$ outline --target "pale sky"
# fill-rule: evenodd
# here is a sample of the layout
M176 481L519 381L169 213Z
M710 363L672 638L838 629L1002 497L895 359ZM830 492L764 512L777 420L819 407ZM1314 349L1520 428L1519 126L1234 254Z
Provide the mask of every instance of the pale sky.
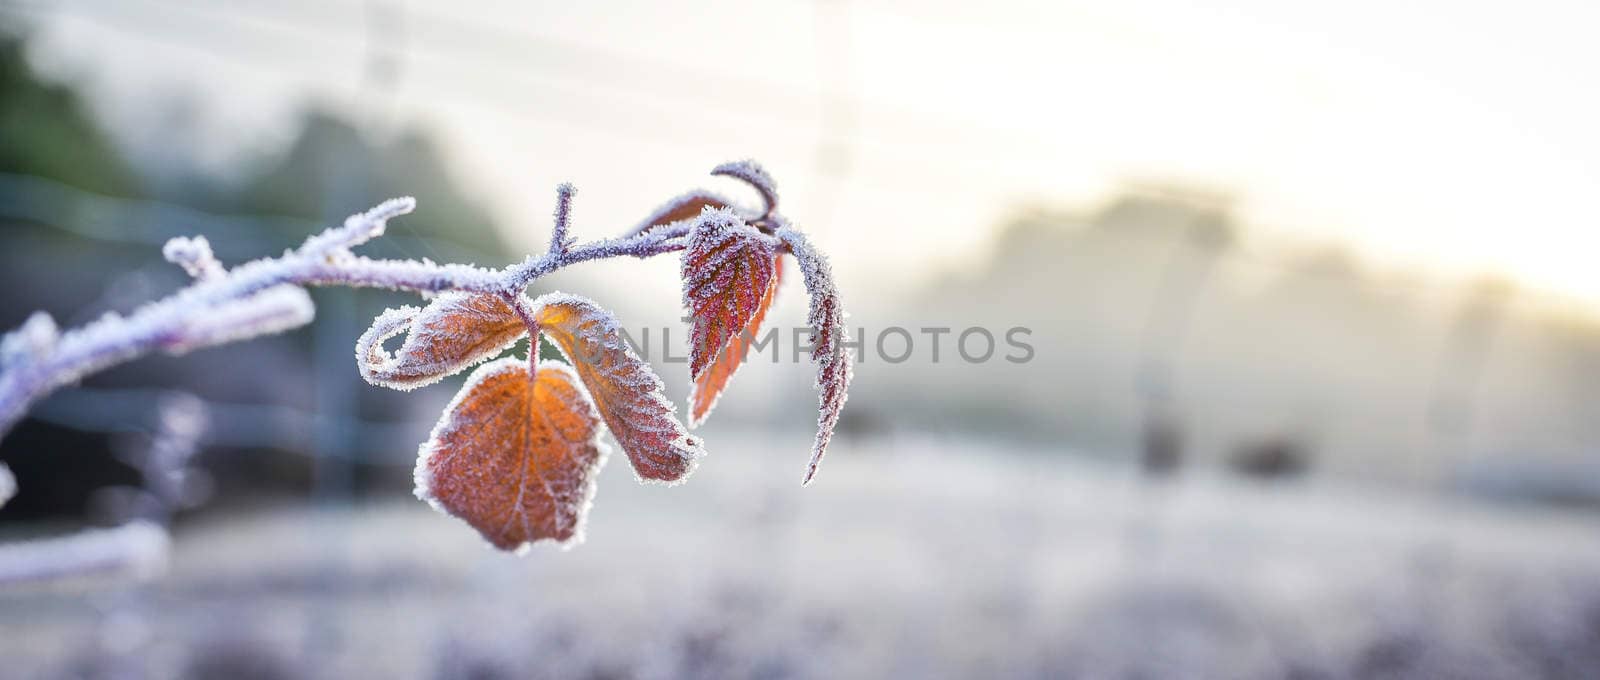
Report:
M965 265L1019 200L1046 200L1088 207L1125 180L1174 179L1233 193L1244 221L1269 233L1351 243L1378 262L1458 273L1491 272L1600 305L1594 201L1600 187L1600 42L1591 37L1600 15L1593 3L1299 2L1252 0L1206 4L1153 0L1088 3L715 2L690 11L641 2L531 4L496 0L395 4L402 30L381 42L400 53L398 90L384 97L363 79L370 24L360 1L239 2L224 7L195 0L43 3L35 55L52 72L91 83L98 104L125 132L161 119L185 92L205 115L197 145L214 161L273 145L309 98L340 103L382 132L396 121L422 121L448 141L457 166L523 245L536 248L547 232L552 189L559 180L577 182L579 234L608 235L680 189L713 183L703 173L723 160L755 156L778 177L787 209L834 258L843 285L910 286L933 269Z

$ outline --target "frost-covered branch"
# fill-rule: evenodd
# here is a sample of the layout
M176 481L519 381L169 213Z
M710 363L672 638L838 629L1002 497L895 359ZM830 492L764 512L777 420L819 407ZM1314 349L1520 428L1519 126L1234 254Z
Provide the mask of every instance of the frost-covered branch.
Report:
M138 520L115 527L102 529L90 529L67 535L8 543L0 547L0 587L24 583L44 581L72 576L121 573L142 576L158 572L164 568L169 551L170 538L166 530L154 522Z
M49 315L37 312L0 344L0 436L9 431L38 399L83 377L152 352L162 351L173 354L285 331L311 322L315 311L303 286L339 286L385 288L425 293L449 291L486 292L512 297L535 279L569 265L590 260L626 256L643 258L683 249L687 225L676 225L626 237L573 245L567 235L572 187L564 185L559 197L551 251L499 270L425 261L372 259L352 254L351 249L383 234L389 219L409 213L415 206L413 198L396 198L346 220L343 225L310 237L302 246L279 257L257 260L226 270L215 258L205 237L173 239L163 250L165 256L197 278L193 284L166 298L147 305L124 317L113 313L77 329L59 332Z
M221 263L215 258L208 241L203 235L191 238L179 237L169 240L163 248L163 255L168 261L178 265L196 279L206 279L215 278L225 273Z
M647 257L683 249L687 225L578 245L568 236L573 188L564 184L559 189L550 251L500 270L411 260L376 260L352 254L351 249L383 234L389 219L409 213L416 205L412 198L393 199L346 220L344 224L309 237L300 247L275 258L257 260L228 269L217 260L205 236L172 238L163 249L163 256L195 277L191 285L124 316L111 313L82 327L61 332L48 314L38 311L0 341L0 437L7 433L40 398L91 374L156 351L175 354L281 332L309 323L315 312L305 286L375 287L430 293L452 291L492 293L521 304L522 290L538 277L578 262L619 256ZM0 545L0 585L85 574L135 571L143 574L164 564L169 538L158 520L136 519L116 528L89 530L66 536ZM138 463L146 481L137 515L160 520L183 503L184 464L196 449L200 418L193 408L164 408L157 437ZM10 498L16 487L9 470L0 465L0 505Z
M777 211L778 193L770 176L753 160L720 165L712 172L751 184L762 200L760 209L741 208L709 192L695 191L675 197L622 236L580 244L569 236L574 188L559 186L547 251L497 270L413 260L377 260L355 255L351 249L383 234L388 221L415 208L411 198L393 199L310 238L294 251L227 269L203 236L170 240L162 253L196 279L190 285L125 317L114 314L64 333L42 312L0 341L0 437L42 396L95 372L157 350L175 354L287 330L308 323L315 313L306 286L376 287L422 293L429 303L385 311L356 343L357 368L370 384L405 390L429 384L500 355L526 335L530 340L526 369L509 357L478 366L418 452L417 496L471 524L498 549L515 550L536 540L576 541L604 452L598 438L608 431L629 458L640 480L675 484L686 477L704 451L702 440L690 435L663 391L663 380L624 343L615 316L589 298L557 293L529 301L524 290L533 280L577 262L626 256L642 258L684 250L680 272L696 348L691 357L691 425L704 419L743 360L743 340L758 331L776 293L785 254L795 258L809 295L812 356L820 389L817 433L804 482L811 482L836 427L853 370L844 313L827 258ZM164 518L187 497L183 465L194 451L199 415L178 403L163 416L164 434L137 463L146 472L145 517ZM52 562L47 548L35 559L0 545L0 582L68 572L119 560L114 542L104 543L59 543L64 562ZM573 362L549 368L538 365L542 336ZM499 417L505 413L542 414L533 424ZM406 339L394 354L384 349L385 341L404 332ZM530 493L526 481L530 467L543 487ZM524 469L520 482L494 471Z
M570 183L562 183L558 188L558 197L553 217L554 225L548 251L553 254L565 253L571 246L567 233L570 225L572 200L576 190Z

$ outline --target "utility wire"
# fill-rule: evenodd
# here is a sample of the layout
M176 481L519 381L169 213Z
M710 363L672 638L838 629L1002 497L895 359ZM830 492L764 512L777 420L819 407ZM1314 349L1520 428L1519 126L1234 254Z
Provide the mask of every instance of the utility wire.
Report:
M519 33L475 34L471 24L456 23L472 49L443 47L421 30L412 31L407 53L420 59L410 74L439 96L430 104L453 107L466 103L505 115L678 148L703 149L705 141L729 139L730 127L761 138L764 144L802 145L794 133L798 122L816 122L812 117L797 118L788 112L809 109L808 95L786 93L776 106L755 96L743 96L740 101L757 103L738 107L717 106L718 97L653 97L634 88L607 86L599 78L575 82L522 62L510 49ZM124 4L98 4L99 12L80 11L80 5L59 13L120 33L190 51L265 73L299 76L327 65L313 57L321 50L341 50L356 59L360 45L330 27L212 5L201 6L202 13L217 21L206 21L192 13L170 11L159 14L128 11ZM953 122L920 124L903 112L892 117L901 123L879 129L869 139L856 132L850 144L904 161L905 172L855 178L874 189L918 197L938 188L971 188L975 182L994 182L1005 173L1005 165L983 162L1001 142L1036 152L1054 146L1049 140L997 133L973 134L970 126ZM649 81L681 83L671 90L693 94L705 88L698 80L682 83L684 76L717 80L720 76L676 69L653 73L651 63L611 56L608 60L651 75ZM985 154L959 163L931 162L930 154L949 152L952 142L965 141ZM899 134L905 138L886 144L878 139ZM156 6L171 6L170 0L143 0ZM318 47L309 51L294 43L312 43ZM762 97L773 92L772 86L761 86ZM414 23L430 27L433 16ZM545 96L512 98L542 92Z
M146 245L158 249L173 237L228 234L226 239L217 238L212 248L224 259L252 259L299 243L308 234L327 228L329 224L305 218L257 214L211 212L176 203L152 199L115 197L85 190L58 181L34 175L0 172L0 219L20 221L64 231L81 238L115 244ZM420 248L437 253L442 260L488 261L493 255L448 239L422 235L413 231L412 235L388 234L383 241L396 240L398 249Z

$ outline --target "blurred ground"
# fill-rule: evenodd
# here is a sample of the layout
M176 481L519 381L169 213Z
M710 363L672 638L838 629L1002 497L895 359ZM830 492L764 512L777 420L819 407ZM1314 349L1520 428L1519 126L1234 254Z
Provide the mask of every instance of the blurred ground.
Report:
M0 653L7 677L310 677L314 678L709 677L1460 678L1587 677L1600 661L1600 539L1582 517L1548 509L1517 511L1299 484L1267 486L1217 479L1180 479L1150 487L1125 470L970 443L906 439L841 442L813 488L798 487L806 437L719 432L710 456L685 486L639 486L622 458L614 456L605 470L585 543L567 552L542 548L520 558L494 553L464 525L406 497L346 508L292 506L234 517L211 515L180 528L169 574L144 587L95 581L0 594Z

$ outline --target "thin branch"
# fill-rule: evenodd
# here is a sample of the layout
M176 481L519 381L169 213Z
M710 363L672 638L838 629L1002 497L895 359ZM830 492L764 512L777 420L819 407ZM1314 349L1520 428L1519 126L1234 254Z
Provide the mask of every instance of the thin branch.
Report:
M557 188L558 196L554 216L554 225L548 251L552 254L558 255L567 251L572 244L567 235L571 218L571 208L572 200L576 190L570 183L562 183Z
M164 569L169 552L170 536L159 524L143 520L136 520L116 527L105 529L89 529L66 535L0 544L0 587L32 582L46 581L62 577L98 574L130 574L144 577Z
M510 266L505 271L500 291L516 293L522 291L534 280L566 266L590 260L629 256L641 259L670 252L682 250L686 245L684 238L690 228L687 223L619 239L606 239L574 247L563 253L548 253L542 256L531 256L521 263Z

